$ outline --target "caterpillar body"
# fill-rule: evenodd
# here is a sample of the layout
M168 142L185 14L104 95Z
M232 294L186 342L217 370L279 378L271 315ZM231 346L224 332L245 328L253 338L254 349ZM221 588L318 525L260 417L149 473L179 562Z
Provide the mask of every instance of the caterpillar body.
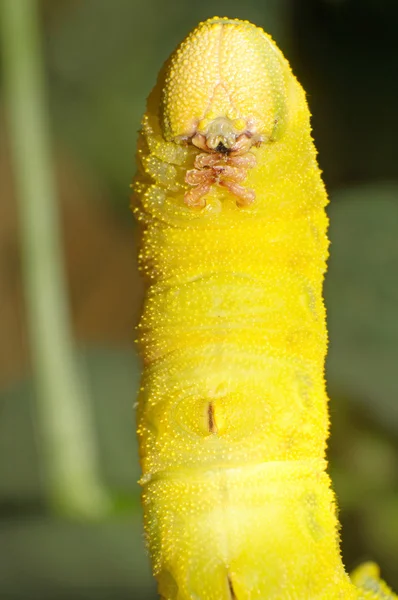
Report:
M138 405L138 432L141 460L145 532L160 595L165 600L217 600L392 599L396 597L378 577L377 567L367 563L349 578L341 562L334 496L326 470L325 451L328 432L328 414L324 375L327 335L322 288L328 250L325 190L317 164L305 95L282 54L268 34L248 22L216 17L200 24L175 51L165 65L148 100L138 144L138 173L134 182L133 209L142 227L141 268L149 285L139 329L139 342L144 365Z

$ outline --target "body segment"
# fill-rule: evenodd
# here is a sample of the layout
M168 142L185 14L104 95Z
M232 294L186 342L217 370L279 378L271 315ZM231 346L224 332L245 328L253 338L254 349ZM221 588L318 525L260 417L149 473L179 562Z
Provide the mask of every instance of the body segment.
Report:
M345 572L340 557L337 519L324 456L328 431L328 412L323 371L327 340L322 288L328 250L326 206L327 198L317 165L305 95L275 43L263 31L246 22L214 18L200 25L181 45L166 64L150 97L139 140L139 168L135 182L134 211L142 226L141 267L148 284L144 311L138 328L144 370L139 399L138 422L146 535L161 596L167 600L243 600L395 598L366 590L359 575L357 588Z

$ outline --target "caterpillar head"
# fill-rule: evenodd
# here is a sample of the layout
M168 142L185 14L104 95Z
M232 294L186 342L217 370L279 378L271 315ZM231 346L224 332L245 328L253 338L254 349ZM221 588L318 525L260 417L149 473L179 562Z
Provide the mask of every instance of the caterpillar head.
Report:
M251 146L271 139L285 114L287 99L285 74L290 68L270 37L261 29L247 22L215 17L199 25L182 43L173 54L166 69L161 101L161 120L163 134L166 140L192 144L208 152L219 152L239 154L247 152Z
M172 55L165 68L161 94L160 117L163 136L168 141L183 144L192 144L211 156L199 155L195 162L195 169L187 172L185 181L192 187L185 195L185 203L189 206L205 207L205 197L214 184L226 187L235 198L239 206L247 206L255 200L255 192L241 185L247 177L247 170L256 164L255 157L249 153L252 146L275 139L276 131L286 119L287 94L286 89L286 72L290 73L289 66L272 40L264 31L247 22L216 17L199 25L182 43Z

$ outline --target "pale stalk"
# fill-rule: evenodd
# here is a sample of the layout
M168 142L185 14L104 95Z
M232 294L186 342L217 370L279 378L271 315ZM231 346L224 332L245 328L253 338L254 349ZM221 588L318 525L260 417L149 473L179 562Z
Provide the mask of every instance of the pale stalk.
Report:
M109 501L99 474L97 447L89 404L88 392L77 366L71 330L60 238L60 227L50 146L49 129L37 4L35 0L1 0L0 9L6 113L11 144L15 184L18 201L24 283L32 360L36 386L36 406L41 456L44 461L44 477L49 501L52 506L65 512L79 516L98 516L108 509Z

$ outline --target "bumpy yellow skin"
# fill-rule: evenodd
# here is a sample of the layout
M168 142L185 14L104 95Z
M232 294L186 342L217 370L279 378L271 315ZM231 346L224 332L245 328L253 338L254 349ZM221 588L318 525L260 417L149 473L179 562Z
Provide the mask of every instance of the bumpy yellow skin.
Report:
M328 414L324 375L327 336L322 288L328 250L326 206L327 198L310 133L309 112L304 93L272 38L248 22L215 18L199 25L168 60L148 101L139 140L139 169L135 180L134 211L142 226L141 268L149 285L138 333L144 368L139 398L138 421L146 537L161 597L167 600L313 600L397 598L378 578L374 565L364 565L349 579L340 557L335 501L326 470L325 451L328 428ZM200 150L189 142L196 132L204 132L217 117L226 117L238 133L248 128L262 139L249 149L256 159L243 184L255 191L255 202L243 208L230 190L215 183L205 197L204 209L188 207L183 197L189 187L184 180Z

